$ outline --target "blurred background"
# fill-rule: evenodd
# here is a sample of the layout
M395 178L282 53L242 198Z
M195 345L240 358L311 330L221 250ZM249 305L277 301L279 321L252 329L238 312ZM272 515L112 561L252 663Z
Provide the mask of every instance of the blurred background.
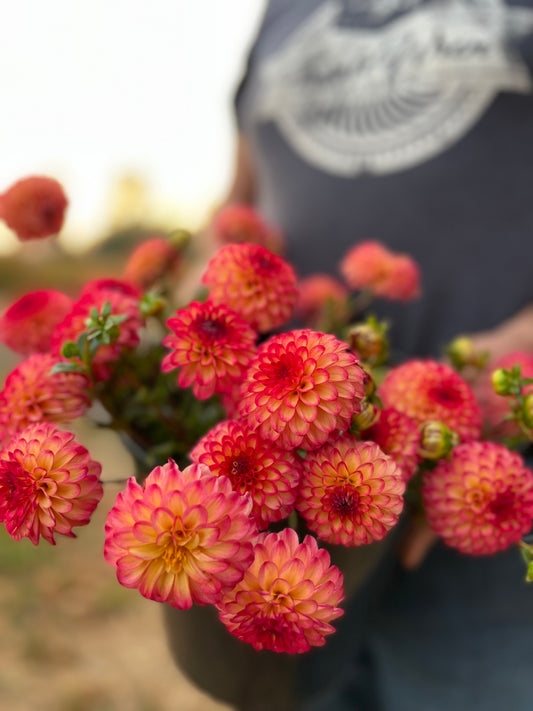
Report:
M204 224L229 185L235 139L232 100L265 0L156 0L150 3L138 0L19 0L3 9L0 51L0 87L3 109L0 115L0 193L25 175L51 175L62 182L71 203L60 239L22 245L0 224L0 309L28 290L47 287L73 291L90 275L111 273L136 234L185 228L194 231ZM78 540L64 539L55 547L12 541L0 532L0 708L23 711L207 711L226 708L211 702L179 676L167 652L158 606L117 585L113 569L102 560L103 521L120 487L110 484L90 526L79 530ZM95 459L102 459L106 478L128 476L133 468L128 456L113 439L95 441L93 431L81 431L79 435ZM0 350L1 381L17 360L5 350Z

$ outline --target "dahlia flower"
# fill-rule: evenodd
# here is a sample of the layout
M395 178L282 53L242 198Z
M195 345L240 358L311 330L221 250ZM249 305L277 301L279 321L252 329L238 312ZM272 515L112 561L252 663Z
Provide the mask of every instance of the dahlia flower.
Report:
M19 240L24 241L37 238L42 238L57 234L63 226L64 216L68 201L60 183L52 178L40 176L31 176L17 182L0 196L0 218L16 233Z
M177 311L174 317L168 319L167 324L173 333L163 338L163 344L172 350L162 360L162 372L168 372L176 368L181 368L178 380L179 385L184 388L192 385L194 394L200 399L205 399L217 392L224 392L232 389L233 385L241 379L255 352L255 341L257 334L243 318L223 304L217 305L211 302L192 302L188 307Z
M463 442L479 438L481 427L481 410L471 389L465 381L449 366L434 361L411 360L392 370L388 373L379 389L379 393L385 407L395 409L409 416L420 424L428 420L440 420L459 436Z
M250 514L252 504L250 498L233 491L227 477L212 475L204 465L192 465L182 471L170 460L166 465L154 468L142 486L130 477L124 491L119 494L106 522L105 559L116 568L118 581L127 588L137 588L144 597L182 609L190 608L194 602L205 605L218 602L224 592L239 582L253 559L253 540L258 531Z
M243 244L231 244L222 248L210 261L202 280L210 289L209 298L214 304L224 304L243 316L256 329L265 333L283 324L291 317L298 295L296 276L291 266L278 256L259 245Z
M519 425L515 422L504 419L510 412L509 400L496 393L492 383L491 374L498 369L511 370L515 365L519 365L521 370L521 376L525 378L533 378L533 355L523 352L512 352L490 363L484 373L474 385L475 392L481 407L482 411L485 430L493 437L511 437L520 434ZM524 395L533 391L533 385L527 385L523 391Z
M93 295L94 300L100 300L99 296L100 292L115 292L121 295L131 297L136 300L140 300L142 293L141 287L129 281L108 277L94 279L89 281L82 287L80 296L85 296L89 294Z
M394 300L408 301L418 296L420 289L420 279L418 265L408 256L391 252L380 243L373 241L365 241L352 248L345 256L340 265L340 270L348 285L353 289L362 289L370 291L376 296Z
M12 435L22 430L31 424L44 421L65 423L82 416L90 404L88 389L89 381L85 375L77 372L51 373L53 366L58 362L58 358L50 354L34 354L21 363L8 375L3 389L0 393L0 442L5 444Z
M100 480L101 466L91 459L87 450L75 441L71 433L58 430L50 423L39 423L30 426L14 436L0 452L0 521L4 523L9 534L17 541L26 536L36 545L41 537L53 544L55 533L74 538L73 527L89 524L90 516L103 496L103 490Z
M50 350L52 333L57 324L61 322L71 309L73 304L72 300L61 292L53 290L39 290L26 294L10 305L0 319L0 341L17 353L27 355L38 352L43 353Z
M338 280L326 274L315 274L299 280L299 296L296 308L296 312L308 326L315 327L324 322L334 321L336 323L343 323L348 316L348 291Z
M392 408L382 409L378 422L363 432L363 437L368 440L374 441L385 453L392 457L401 470L405 482L416 473L419 462L418 450L420 443L420 432L418 423L406 415Z
M126 280L144 289L149 288L162 277L175 269L180 257L179 250L168 239L161 237L153 237L139 244L130 255L125 266L124 276Z
M245 204L231 204L219 210L214 219L212 226L215 239L218 243L223 245L235 243L248 243L262 246L277 254L283 252L284 241L280 232L265 221L255 209Z
M249 493L253 501L252 512L256 518L259 528L266 528L270 522L279 521L288 516L293 510L301 473L301 460L295 453L281 449L275 443L264 439L243 420L221 422L201 439L190 454L192 461L206 465L213 474L227 476L231 482L234 489L240 493Z
M348 427L353 415L360 411L360 402L364 395L363 383L365 376L354 354L347 350L347 345L331 335L307 330L296 330L272 337L260 347L247 372L242 386L240 412L247 420L250 426L257 429L263 438L276 441L280 447L287 449L299 448L314 449L322 445L333 434Z
M303 473L296 507L306 521L308 528L322 540L335 544L355 546L382 539L391 527L395 525L402 510L405 485L403 473L394 460L383 452L378 445L372 442L362 442L347 434L336 441L308 454L303 463Z
M255 558L242 579L231 591L226 592L218 606L220 619L234 636L253 645L256 650L266 649L276 652L302 653L314 646L322 646L325 642L325 636L335 631L330 623L344 613L338 606L343 597L343 578L338 568L331 565L328 552L318 548L316 541L312 536L306 536L301 544L294 530L285 529L279 533L261 533L254 547Z
M470 442L455 446L450 460L441 459L434 470L425 473L422 492L428 522L434 532L441 536L446 544L464 553L476 555L489 554L504 550L531 530L533 515L533 473L526 467L520 455L510 451L502 445L491 442Z

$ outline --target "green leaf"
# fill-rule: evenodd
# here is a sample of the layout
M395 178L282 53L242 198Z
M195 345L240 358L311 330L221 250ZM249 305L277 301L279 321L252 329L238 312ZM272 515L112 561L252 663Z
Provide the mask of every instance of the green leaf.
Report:
M69 362L59 362L54 365L50 372L50 374L64 373L69 372L83 372L83 367L75 363Z
M80 355L80 351L78 347L74 342L70 341L66 341L63 345L61 349L61 355L66 358L76 357Z

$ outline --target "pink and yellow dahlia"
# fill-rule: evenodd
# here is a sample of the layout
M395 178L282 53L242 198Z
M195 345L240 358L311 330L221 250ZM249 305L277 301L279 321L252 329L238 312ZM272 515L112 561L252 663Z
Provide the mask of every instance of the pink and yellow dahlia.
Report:
M444 364L429 360L413 360L391 370L387 375L379 389L379 394L386 408L393 408L409 416L420 424L428 420L439 420L457 434L462 441L469 441L479 438L481 429L481 410L469 385L451 368Z
M4 388L0 393L0 443L6 443L12 435L24 429L31 424L45 421L63 423L69 422L83 415L91 403L88 391L89 381L84 374L73 372L51 374L52 367L60 360L51 354L34 354L17 366L7 377Z
M318 548L316 541L312 536L306 536L301 544L294 530L285 529L279 533L261 533L254 547L255 556L242 581L224 595L218 606L220 619L232 634L242 641L252 644L256 650L267 649L275 652L302 653L314 646L322 646L325 642L325 636L335 631L331 623L344 613L338 606L343 598L343 578L338 568L331 565L328 552Z
M418 423L406 415L392 408L388 408L381 411L378 421L371 427L363 432L363 437L376 443L387 454L393 458L401 470L405 481L409 480L416 472L420 461L418 454L420 443L420 431Z
M218 602L224 592L240 581L253 558L253 541L258 532L251 514L252 499L234 492L227 477L212 475L204 465L192 465L181 471L171 459L166 465L156 468L149 474L142 487L131 477L124 491L119 494L107 518L104 554L107 561L115 567L119 582L127 588L137 588L144 597L182 609L190 608L194 602L204 605Z
M313 449L321 446L334 434L349 427L352 416L360 410L360 403L364 395L363 381L366 377L354 354L349 351L346 344L336 339L333 335L307 330L296 330L272 337L260 347L247 372L242 387L241 416L245 417L252 428L257 428L262 438L275 441L284 449L302 448Z
M17 353L27 355L38 352L43 353L50 350L53 330L65 317L71 310L73 303L69 297L59 291L51 290L39 290L26 294L10 305L0 319L0 341Z
M326 274L315 274L299 280L299 297L296 308L297 313L306 325L315 328L323 323L344 323L348 316L348 291L338 280Z
M533 474L524 464L522 457L499 444L490 442L470 442L455 446L450 460L441 459L434 470L425 473L422 492L428 522L435 533L442 537L446 544L464 553L476 555L489 554L504 550L531 530L533 515Z
M32 176L20 180L14 184L0 196L0 218L16 233L19 240L23 241L55 235L61 230L68 201L61 184L53 178L42 176Z
M152 237L139 244L130 255L126 264L124 274L126 280L144 289L150 288L163 276L174 271L180 259L180 252L169 240L163 237Z
M73 527L86 525L103 494L100 478L101 466L91 459L87 450L75 441L71 433L57 430L50 423L38 423L30 426L12 438L0 452L0 522L4 523L9 534L17 541L26 536L36 545L41 537L55 545L54 534L74 537Z
M216 304L224 304L243 316L258 331L267 332L285 323L292 315L298 295L296 276L291 266L281 258L260 245L244 244L231 244L224 247L211 259L202 280L210 288L209 299Z
M368 290L376 296L394 300L408 301L418 296L420 292L420 278L418 266L410 256L391 252L379 242L371 241L365 241L352 248L344 257L340 266L341 272L350 288Z
M361 442L351 435L346 434L336 441L308 454L304 460L302 478L296 507L306 521L308 528L322 540L346 546L355 546L382 539L396 523L403 508L403 495L405 488L403 473L394 460L383 452L378 445L372 442Z
M282 520L290 514L294 508L301 471L301 459L295 453L281 449L274 442L264 439L243 420L224 421L217 425L200 440L190 454L192 461L206 465L213 474L227 476L235 490L242 494L249 493L253 501L253 513L260 529L266 528L269 523Z
M214 218L212 227L215 239L218 243L223 245L235 243L239 244L246 243L260 245L277 254L283 252L284 242L283 237L277 229L267 223L255 209L245 204L231 204L221 209Z
M235 384L240 381L255 352L255 342L257 334L245 320L231 309L222 304L218 305L208 301L203 303L193 302L186 308L177 311L174 317L168 319L167 324L173 333L163 338L163 344L172 350L162 360L162 371L167 372L180 367L178 382L181 387L188 387L192 385L194 394L200 399L205 399L217 392L221 393L231 391Z

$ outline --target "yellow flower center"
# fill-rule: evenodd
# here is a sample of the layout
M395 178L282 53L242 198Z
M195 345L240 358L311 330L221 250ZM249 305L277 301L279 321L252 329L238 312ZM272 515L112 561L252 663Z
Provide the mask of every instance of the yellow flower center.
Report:
M167 545L163 553L162 558L168 572L180 572L183 568L186 557L186 551L184 546L178 544L172 539Z

